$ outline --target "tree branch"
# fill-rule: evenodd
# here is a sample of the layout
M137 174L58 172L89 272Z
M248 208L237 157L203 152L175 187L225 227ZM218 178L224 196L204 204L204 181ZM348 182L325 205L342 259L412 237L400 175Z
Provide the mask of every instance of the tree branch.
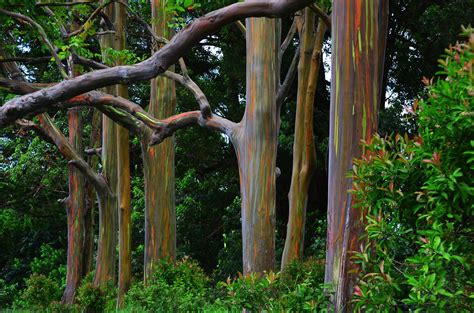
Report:
M98 2L95 0L88 0L90 1L85 1L67 2L39 2L35 3L35 6L39 7L44 6L72 6L86 4L94 4Z
M315 4L313 4L309 6L312 11L319 17L323 20L329 30L331 27L331 17L322 9Z
M279 87L277 92L276 101L277 106L280 107L282 106L286 98L291 87L296 76L297 70L297 66L299 61L300 51L300 47L298 46L287 73L284 81Z
M66 79L68 76L66 72L63 64L56 51L56 47L51 43L43 27L35 21L29 17L18 13L5 10L0 8L0 13L7 15L16 19L22 20L26 22L37 29L43 41L46 45L50 51L62 76Z
M281 0L277 1L244 2L236 3L210 13L196 20L181 31L167 44L147 60L132 66L122 66L91 72L60 83L52 87L10 100L0 108L0 128L30 113L41 110L56 103L66 100L91 90L117 84L124 84L151 79L165 72L168 67L177 62L179 58L204 37L218 30L223 26L243 18L252 17L278 17L290 14L311 4L313 0Z
M244 24L239 20L238 19L235 23L235 24L241 32L245 38L246 35L246 28Z
M31 57L18 57L4 58L0 58L0 63L11 62L19 62L27 64L32 64L32 65L36 64L45 63L49 62L51 60L51 56L44 56L40 57L35 57L37 58Z
M284 56L283 55L294 37L296 32L296 19L294 19L285 39L281 45L280 52L280 56Z

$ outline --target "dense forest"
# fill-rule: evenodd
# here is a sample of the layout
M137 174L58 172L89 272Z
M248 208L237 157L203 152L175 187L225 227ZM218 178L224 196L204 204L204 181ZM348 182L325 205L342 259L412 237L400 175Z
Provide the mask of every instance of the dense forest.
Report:
M371 1L287 0L262 1L146 0L5 0L0 2L0 263L0 311L93 312L172 312L285 311L301 312L472 312L474 305L474 61L474 0L375 0Z

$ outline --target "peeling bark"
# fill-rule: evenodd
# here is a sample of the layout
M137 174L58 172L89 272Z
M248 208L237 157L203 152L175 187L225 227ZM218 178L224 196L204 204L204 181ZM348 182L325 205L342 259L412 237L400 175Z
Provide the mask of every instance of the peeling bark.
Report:
M116 126L117 182L118 213L119 223L119 259L118 290L117 307L122 309L124 302L124 296L130 287L132 274L131 261L131 195L130 172L129 130L117 124ZM114 46L114 50L122 50L126 48L125 30L126 26L126 8L118 3L114 3L114 16L113 20L116 32ZM128 98L128 87L125 85L116 85L116 94L121 97ZM121 65L120 59L116 65Z
M176 220L175 197L175 163L174 136L170 136L158 145L150 146L146 140L142 140L142 151L144 166L145 198L145 244L144 267L144 278L145 284L153 273L155 263L161 259L176 260ZM162 76L151 80L151 92L148 113L159 119L163 119L175 114L176 102L175 82ZM166 9L166 0L153 0L151 4L152 18L152 30L154 35L168 39L172 36L172 30L167 26L171 19L170 13ZM158 50L156 43L153 48L154 52Z
M102 160L103 174L109 185L114 196L107 199L99 213L99 236L97 250L97 256L94 283L97 286L104 286L109 283L115 284L116 278L116 253L118 222L118 202L117 195L118 177L117 168L118 164L117 153L117 126L109 117L103 116L102 123ZM107 47L114 48L114 35L107 34L101 37L101 48L104 52ZM109 5L105 10L105 14L112 19L115 17L114 5ZM111 94L116 94L116 86L109 86L105 90ZM103 51L103 59L108 57Z
M376 0L372 1L334 1L332 19L332 65L329 156L328 215L328 230L325 281L334 285L335 291L332 302L335 311L349 311L349 301L352 296L358 269L351 261L351 251L358 249L359 239L363 227L360 223L360 211L352 207L352 198L348 191L351 187L351 179L346 176L352 165L352 158L362 156L360 139L369 140L377 126L378 113L381 89L388 17L388 1Z
M279 126L279 107L276 103L276 94L278 82L277 71L278 63L279 41L277 46L277 21L265 18L252 18L246 20L247 60L247 102L244 117L235 130L232 138L238 158L242 204L242 220L243 270L244 274L255 272L259 273L275 269L275 245L276 157Z

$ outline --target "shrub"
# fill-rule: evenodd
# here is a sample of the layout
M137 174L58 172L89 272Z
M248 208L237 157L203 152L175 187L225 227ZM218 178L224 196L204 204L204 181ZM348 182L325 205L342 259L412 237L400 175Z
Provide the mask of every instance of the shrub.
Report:
M99 312L115 310L116 301L116 290L113 285L112 281L104 286L97 286L93 284L94 272L91 272L83 279L81 284L77 291L77 295L76 299L80 307L85 310L89 312Z
M133 285L130 289L125 298L126 310L135 312L150 311L163 311L167 312L176 311L199 311L208 302L209 279L195 261L193 261L188 258L184 258L174 264L164 260L160 261L156 266L152 279L145 285L141 282Z
M354 301L356 309L380 311L406 310L415 311L437 311L469 312L474 305L473 261L474 170L474 91L473 60L474 34L469 30L469 41L450 48L445 59L440 61L442 70L438 73L435 81L424 79L427 89L426 99L415 102L411 112L415 115L419 134L414 138L397 135L384 138L376 136L364 144L365 154L361 159L355 160L352 174L353 182L353 193L357 207L366 212L364 221L366 233L361 243L361 249L353 256L361 270L358 283L354 291Z
M22 292L19 299L15 300L14 307L19 308L26 308L30 310L41 310L45 309L49 306L51 302L55 301L59 301L61 297L61 291L57 283L51 279L41 274L33 273L26 281L26 288Z

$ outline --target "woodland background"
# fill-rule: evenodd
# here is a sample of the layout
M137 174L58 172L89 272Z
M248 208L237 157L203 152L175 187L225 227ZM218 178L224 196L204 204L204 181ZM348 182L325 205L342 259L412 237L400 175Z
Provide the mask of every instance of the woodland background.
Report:
M11 126L0 130L0 308L9 307L21 295L31 274L43 274L60 287L65 283L66 270L67 224L63 200L68 194L68 166L55 147L38 136ZM242 251L240 213L239 176L234 149L225 136L199 127L193 127L176 131L176 186L177 258L191 257L214 282L237 276L242 267ZM400 0L391 2L382 92L383 96L378 130L382 137L394 133L407 134L411 139L417 132L416 125L408 119L407 109L424 91L421 77L433 77L439 69L437 61L447 47L459 40L460 26L470 24L474 15L474 0ZM236 121L242 116L245 106L245 39L236 25L229 25L188 52L184 57L191 75L213 104L214 111ZM326 237L327 184L330 83L328 79L330 52L330 31L325 36L324 55L317 86L314 110L314 136L316 144L316 164L311 181L305 230L305 244L304 255L317 261L325 259ZM280 261L284 244L288 217L288 193L290 189L297 89L295 81L287 102L282 108L277 161L281 174L277 180L276 214L277 220L276 245L276 261ZM133 276L140 280L143 274L144 239L144 186L140 142L132 136L130 148L132 195L132 260ZM44 56L45 52L38 40L23 27L7 24L5 16L0 16L2 27L0 31L0 48L33 58ZM131 21L126 28L127 56L131 63L150 57L151 41L138 23ZM25 62L30 80L55 81L60 79L53 63ZM229 1L202 1L199 6L176 15L183 20L188 20L233 2ZM150 83L144 82L129 85L129 98L144 107L150 96ZM177 113L196 109L195 98L182 87L177 86ZM143 19L149 22L151 13L148 1L130 0L129 5ZM67 120L65 112L58 111L54 117L57 124L67 135ZM0 88L0 104L5 102L13 96ZM291 45L284 61L288 65L295 50ZM83 136L86 141L92 129L86 122ZM83 116L90 118L92 110L84 109ZM283 19L283 29L289 29L290 22ZM47 17L39 21L48 27ZM15 41L16 35L21 35L22 42ZM98 225L97 211L93 224Z

